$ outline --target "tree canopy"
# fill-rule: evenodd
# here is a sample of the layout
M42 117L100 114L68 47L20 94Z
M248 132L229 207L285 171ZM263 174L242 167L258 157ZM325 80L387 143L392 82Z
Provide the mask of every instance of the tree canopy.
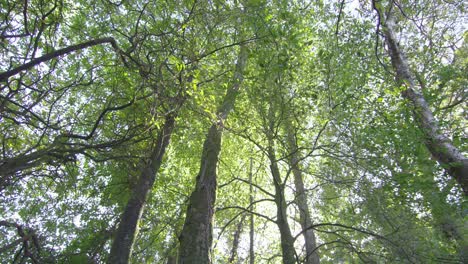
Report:
M321 1L245 0L240 1L47 0L0 0L0 263L163 263L168 264L227 263L468 263L467 209L468 181L467 101L468 97L468 7L465 1L426 0L413 2L402 0Z

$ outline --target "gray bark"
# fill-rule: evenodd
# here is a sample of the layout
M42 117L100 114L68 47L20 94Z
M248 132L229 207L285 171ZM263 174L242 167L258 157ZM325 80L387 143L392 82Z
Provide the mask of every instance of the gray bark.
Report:
M160 168L165 151L169 143L171 134L175 123L174 116L170 115L166 119L165 123L158 135L155 147L146 166L142 171L137 184L133 190L130 198L121 217L120 222L113 241L109 257L107 263L112 264L122 264L130 263L130 258L134 242L138 232L137 227L139 221L142 215L145 203L148 195L154 183L157 172Z
M210 127L204 143L199 174L196 179L196 186L190 197L183 229L179 238L180 242L180 252L179 263L184 264L204 264L211 263L210 256L210 252L212 241L212 223L217 184L216 180L218 159L221 147L221 140L224 121L233 107L243 79L243 73L247 59L247 48L243 45L241 45L234 75L233 83L227 92L223 102L217 110L218 122Z
M468 160L446 135L444 135L427 102L423 96L419 91L415 83L415 79L409 67L407 60L399 46L395 36L394 29L395 24L394 19L390 14L383 26L386 42L393 67L396 72L396 77L399 84L407 87L402 92L402 96L410 102L413 108L413 115L419 127L424 134L425 138L425 144L432 155L445 169L461 186L465 195L468 195Z
M296 197L295 202L299 209L300 222L305 242L306 251L305 262L303 263L310 264L319 264L320 260L317 249L317 245L314 230L309 228L312 224L308 203L303 180L303 176L299 166L299 160L297 152L298 148L295 140L290 128L289 127L288 134L288 142L289 148L291 152L289 160L293 175L296 189Z

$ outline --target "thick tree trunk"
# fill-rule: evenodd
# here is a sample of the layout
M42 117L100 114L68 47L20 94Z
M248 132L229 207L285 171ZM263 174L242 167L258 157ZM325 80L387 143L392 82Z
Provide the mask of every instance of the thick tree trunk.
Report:
M196 186L190 197L183 229L179 239L180 241L180 253L179 264L204 264L211 263L210 256L210 252L212 240L212 220L214 212L214 206L216 195L217 181L216 183L218 159L221 147L221 142L223 123L234 106L235 100L239 91L240 86L243 80L243 73L247 58L247 48L243 45L241 46L234 74L233 84L228 90L222 105L218 108L217 115L219 119L217 124L213 124L210 128L204 143L199 174L196 179Z
M171 115L166 118L165 124L158 135L155 147L150 157L149 162L143 170L134 189L122 215L118 228L115 235L107 263L112 264L124 264L129 263L133 245L138 232L137 226L143 212L144 205L155 180L157 171L158 171L161 165L163 156L168 145L175 122L175 117Z
M314 230L309 228L312 224L303 180L303 176L299 166L299 161L297 153L298 149L296 142L292 133L289 128L288 135L288 142L289 148L291 152L289 160L293 175L296 189L296 197L295 201L299 209L300 222L305 242L306 251L305 264L319 264L320 260L317 249L317 245Z
M403 85L407 88L402 92L402 96L411 102L413 109L413 115L419 127L424 134L425 138L425 144L432 155L461 186L465 195L468 195L468 159L455 147L450 139L441 131L437 121L434 116L427 102L423 96L418 90L412 73L409 68L407 60L403 53L400 49L394 33L394 18L389 14L384 25L383 24L386 42L393 67L396 72L396 77L399 84Z
M212 240L212 224L213 210L216 193L216 171L221 142L221 129L214 123L210 128L203 148L202 161L199 174L196 180L196 186L190 198L184 225L180 238L180 263L185 264L210 263L210 258L209 254Z

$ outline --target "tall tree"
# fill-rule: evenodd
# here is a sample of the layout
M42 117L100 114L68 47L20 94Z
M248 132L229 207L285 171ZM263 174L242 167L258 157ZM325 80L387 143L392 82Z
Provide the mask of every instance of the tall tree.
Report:
M275 200L277 215L276 223L279 229L281 237L281 243L283 263L288 264L292 264L297 263L296 254L294 246L294 239L292 235L288 221L287 206L285 191L285 182L282 178L278 166L278 160L276 157L274 140L276 128L274 110L271 104L270 106L268 120L267 136L268 140L268 144L267 151L270 164L270 168L272 176L273 184L275 188Z
M373 1L374 8L378 12L380 21L384 32L389 55L396 74L397 85L402 87L401 95L411 103L413 111L413 116L424 135L424 141L426 146L432 155L458 183L461 187L465 195L468 195L468 160L465 156L442 131L434 115L427 102L416 83L416 79L403 52L399 46L395 30L395 7L392 1L386 9L382 9L382 4L377 4Z
M187 210L185 223L180 238L180 264L189 263L210 263L210 252L212 240L212 223L214 211L214 205L216 197L217 179L217 168L220 150L221 150L221 140L223 128L223 123L234 106L236 98L240 90L243 79L243 73L247 62L248 52L246 45L244 43L240 47L235 69L233 80L222 103L218 108L216 116L217 118L216 123L212 124L207 133L203 148L199 173L196 178L196 186L190 197L189 204Z
M467 249L464 163L466 159L466 106L468 78L468 21L466 1L314 1L255 0L237 1L160 1L10 0L0 2L0 263L207 263L212 262L293 263L465 263ZM237 225L242 216L249 222L249 234ZM464 156L457 163L457 152Z
M293 133L294 129L288 117L286 128L288 148L290 152L289 157L289 164L290 164L294 179L294 183L296 190L295 196L295 201L299 209L300 222L304 238L306 251L305 262L307 264L320 264L320 259L318 253L318 248L315 235L314 230L310 228L312 224L311 216L307 200L307 195L302 172L300 167L299 152L295 137Z
M138 224L142 215L145 203L148 195L155 181L157 174L162 162L164 154L169 143L170 139L175 123L175 113L173 114L169 114L165 119L164 124L159 133L152 151L147 160L143 162L144 166L141 170L141 173L123 212L113 241L109 257L108 258L108 263L129 263L134 242L138 232Z

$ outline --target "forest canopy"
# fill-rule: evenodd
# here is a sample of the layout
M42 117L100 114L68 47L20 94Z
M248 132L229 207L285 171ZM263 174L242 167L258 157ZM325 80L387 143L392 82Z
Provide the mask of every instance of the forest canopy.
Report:
M468 263L468 130L468 17L466 1L426 0L421 1L389 0L292 1L276 0L183 0L179 1L121 0L0 0L0 263L162 263L166 264L255 263Z

